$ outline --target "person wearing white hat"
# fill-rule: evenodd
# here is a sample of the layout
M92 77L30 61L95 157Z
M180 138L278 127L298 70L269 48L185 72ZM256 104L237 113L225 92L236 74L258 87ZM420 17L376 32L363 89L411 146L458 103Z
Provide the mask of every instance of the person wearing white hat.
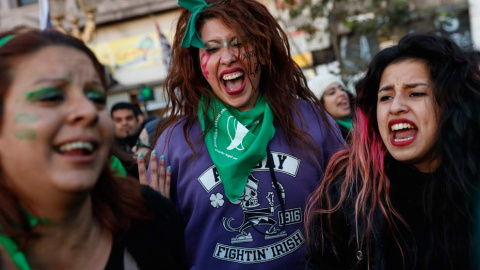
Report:
M337 123L341 130L343 138L348 141L348 135L352 127L352 119L351 117L352 111L350 99L354 96L351 93L347 92L345 85L340 78L329 73L325 73L316 76L308 82L308 86L315 95L322 103L325 109Z

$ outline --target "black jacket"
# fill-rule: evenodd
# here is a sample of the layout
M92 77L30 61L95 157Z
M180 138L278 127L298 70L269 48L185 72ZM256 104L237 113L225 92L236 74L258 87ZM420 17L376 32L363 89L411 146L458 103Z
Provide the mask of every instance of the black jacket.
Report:
M310 251L308 257L309 269L368 269L368 264L372 270L393 269L475 269L469 262L475 255L469 254L468 241L468 220L460 216L453 215L447 216L439 208L449 204L444 193L426 195L428 191L432 190L433 184L441 184L442 176L437 173L428 174L420 173L408 165L396 161L388 156L385 163L387 174L391 183L390 198L393 206L407 223L408 227L401 223L397 218L393 218L397 228L395 236L404 254L404 260L390 230L385 217L379 207L374 211L372 223L373 227L370 240L366 243L357 244L354 208L356 196L355 189L344 202L339 210L332 214L332 233L328 232L328 227L323 228L323 234L319 225L320 217L326 225L326 214L316 218L314 225L308 228L310 234L317 237L309 239L309 245ZM448 251L444 250L438 236L442 231L440 222L449 223L447 233L450 247L461 247ZM339 200L341 184L343 183L344 174L336 180L334 188L330 191L331 200L335 203ZM363 220L359 217L358 232L364 228ZM424 205L426 199L434 203L429 208ZM332 248L332 242L336 250L336 256ZM324 246L321 246L323 236ZM433 215L429 220L428 215Z
M125 265L125 251L128 251L139 270L152 269L188 269L188 265L185 251L184 240L184 227L183 222L179 214L175 210L173 204L159 193L148 187L143 186L142 190L142 194L145 199L147 208L152 214L152 219L142 220L135 220L127 234L122 237L115 237L110 256L105 270L135 269L136 268Z
M322 232L320 226L318 216L316 222L309 227L310 235L318 237L309 239L308 268L309 269L330 270L355 269L368 269L368 260L370 263L370 270L377 270L386 269L385 263L383 257L384 236L386 227L384 226L385 220L380 213L375 212L374 222L371 241L368 243L357 244L355 237L355 218L352 200L353 198L346 199L350 202L343 205L341 209L333 213L331 217L332 231L330 234L328 227L324 227ZM340 189L342 181L339 180L330 194L333 202L337 202L340 195ZM326 215L323 216L324 226L328 226L326 220ZM335 248L336 256L332 247L332 243ZM363 228L363 224L359 224L359 228ZM324 244L322 247L322 236Z

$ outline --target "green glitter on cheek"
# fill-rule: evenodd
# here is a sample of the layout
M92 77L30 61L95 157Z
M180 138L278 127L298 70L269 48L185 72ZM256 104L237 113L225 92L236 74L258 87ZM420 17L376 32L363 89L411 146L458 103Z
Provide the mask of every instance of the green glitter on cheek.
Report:
M16 123L33 123L40 119L40 117L39 116L35 114L24 113L20 113L16 115L15 120Z
M36 138L36 134L35 131L27 129L24 129L16 131L15 130L14 135L15 137L20 140L33 140Z
M46 87L40 89L25 93L24 96L27 100L27 101L32 103L36 101L47 100L51 98L56 97L60 95L64 95L62 89L58 88Z

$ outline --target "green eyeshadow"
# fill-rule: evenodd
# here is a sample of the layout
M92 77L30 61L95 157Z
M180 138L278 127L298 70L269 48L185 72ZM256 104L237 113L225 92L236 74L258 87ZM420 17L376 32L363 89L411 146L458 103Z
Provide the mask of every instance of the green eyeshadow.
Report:
M47 87L45 87L40 89L25 93L24 95L28 102L32 102L31 103L36 101L47 100L51 98L55 97L59 95L63 95L63 90L59 88Z

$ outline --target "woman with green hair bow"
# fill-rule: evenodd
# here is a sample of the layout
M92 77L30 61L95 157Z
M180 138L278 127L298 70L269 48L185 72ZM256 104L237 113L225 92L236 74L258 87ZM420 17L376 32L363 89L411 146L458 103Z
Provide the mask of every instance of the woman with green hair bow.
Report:
M165 84L171 114L159 127L148 171L143 158L139 156L140 180L153 186L172 199L187 226L185 234L188 260L191 268L214 269L303 269L306 249L303 231L303 214L306 198L317 186L330 156L345 145L338 129L309 89L301 70L291 57L287 36L264 5L254 0L210 0L206 2L198 1L178 1L185 8L179 17L173 47L171 69L166 79Z

